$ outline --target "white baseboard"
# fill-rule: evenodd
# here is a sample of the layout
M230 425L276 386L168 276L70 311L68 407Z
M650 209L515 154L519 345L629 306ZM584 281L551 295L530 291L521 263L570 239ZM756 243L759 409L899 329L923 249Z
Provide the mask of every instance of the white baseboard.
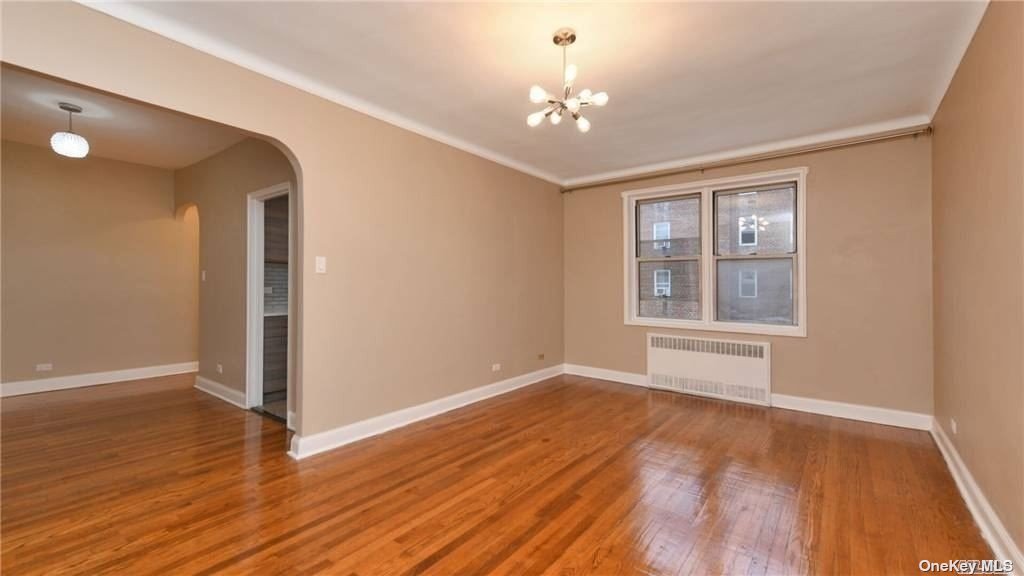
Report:
M243 409L247 409L245 392L231 388L219 383L197 375L196 377L195 388L231 404Z
M870 406L852 404L779 394L771 394L772 407L794 410L842 418L921 430L931 430L932 415L924 414ZM647 387L647 375L572 364L564 364L565 373L637 386Z
M6 382L0 384L0 396L5 397L108 384L139 379L173 375L198 371L198 362L185 362L181 363L135 368L105 372L99 372L22 381Z
M1014 541L964 463L955 447L937 420L933 419L931 432L936 444L941 452L967 506L982 532L983 536L990 546L996 559L1013 561L1016 573L1020 573L1024 568L1024 555Z
M477 402L563 374L563 366L559 364L554 366L469 390L422 404L414 406L308 436L293 435L289 454L292 458L301 459L379 434Z
M564 374L576 375L585 377L610 381L644 387L648 387L648 375L617 371L580 365L570 364L564 364Z
M853 404L780 394L771 394L772 408L780 408L861 421L920 430L931 430L933 415L871 406Z

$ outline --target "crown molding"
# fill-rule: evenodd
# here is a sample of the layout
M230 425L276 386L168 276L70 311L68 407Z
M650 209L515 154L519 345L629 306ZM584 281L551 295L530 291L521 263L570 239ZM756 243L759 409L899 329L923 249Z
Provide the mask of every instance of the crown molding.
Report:
M565 180L562 184L564 188L583 186L669 171L700 167L708 164L754 157L761 155L810 147L831 143L854 140L914 128L928 126L931 118L923 114L905 117L889 121L863 125L801 137L770 142L753 146L739 148L666 162L656 163Z
M118 1L74 0L81 5L262 75L411 132L518 171L558 185L564 185L563 180L548 172L416 121L368 102L348 93L276 64L229 43L154 13L139 4Z

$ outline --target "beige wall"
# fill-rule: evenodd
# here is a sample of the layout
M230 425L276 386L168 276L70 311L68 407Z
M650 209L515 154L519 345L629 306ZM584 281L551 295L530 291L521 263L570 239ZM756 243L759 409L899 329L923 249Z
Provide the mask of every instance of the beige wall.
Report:
M992 2L934 119L933 198L935 305L935 371L936 417L1020 548L1024 548L1024 354L1024 233L1021 224L1024 213L1024 38L1024 3ZM952 434L951 418L957 421L958 434Z
M174 175L176 201L178 206L198 205L200 221L200 269L206 271L206 281L200 283L200 319L199 352L200 375L224 385L244 392L246 367L247 213L247 194L284 182L295 183L295 175L288 159L273 145L264 141L250 138L196 164L176 171ZM216 371L217 364L222 364L223 374Z
M4 141L2 153L2 332L3 382L14 381L196 361L197 355L197 293L198 225L193 214L175 218L173 174L167 170L96 158L75 160L59 157L48 149ZM53 372L34 372L37 363L53 363Z
M299 432L307 435L562 362L562 201L555 186L398 128L72 3L4 3L2 19L2 59L12 64L276 138L286 146L300 167L301 285ZM312 262L316 255L328 258L329 274L314 275ZM492 374L490 364L501 362L504 370ZM420 289L407 290L411 278Z
M926 136L871 144L679 176L581 190L565 195L566 362L632 373L646 373L645 335L649 330L772 342L772 386L775 393L927 413L932 413L930 142ZM626 190L802 166L808 167L806 205L808 334L806 338L754 336L643 328L623 325L623 225L621 192Z

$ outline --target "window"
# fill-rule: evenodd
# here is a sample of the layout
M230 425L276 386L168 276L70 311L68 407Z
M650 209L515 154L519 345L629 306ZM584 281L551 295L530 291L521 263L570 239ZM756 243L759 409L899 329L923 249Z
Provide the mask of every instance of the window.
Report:
M757 298L758 294L758 273L757 269L741 269L739 272L739 277L738 296L741 298Z
M671 242L669 240L671 236L671 222L655 222L653 225L653 241L663 240L665 242L654 242L653 248L657 250L666 250L671 248Z
M627 324L793 336L806 336L805 271L803 247L805 179L806 169L787 170L623 193L626 234L626 287L625 320Z
M654 282L655 296L660 297L671 297L671 270L667 269L657 269L654 273Z
M633 224L636 234L633 249L635 268L634 275L639 313L650 318L685 320L700 319L702 313L700 295L701 273L700 257L701 197L691 194L660 197L654 201L638 201L635 208Z

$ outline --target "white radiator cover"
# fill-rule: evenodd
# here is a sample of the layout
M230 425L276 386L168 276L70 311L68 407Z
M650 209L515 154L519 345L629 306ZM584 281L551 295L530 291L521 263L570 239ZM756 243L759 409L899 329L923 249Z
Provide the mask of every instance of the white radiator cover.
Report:
M770 342L736 341L676 336L648 333L647 338L647 357L648 385L653 388L768 406L771 402Z

